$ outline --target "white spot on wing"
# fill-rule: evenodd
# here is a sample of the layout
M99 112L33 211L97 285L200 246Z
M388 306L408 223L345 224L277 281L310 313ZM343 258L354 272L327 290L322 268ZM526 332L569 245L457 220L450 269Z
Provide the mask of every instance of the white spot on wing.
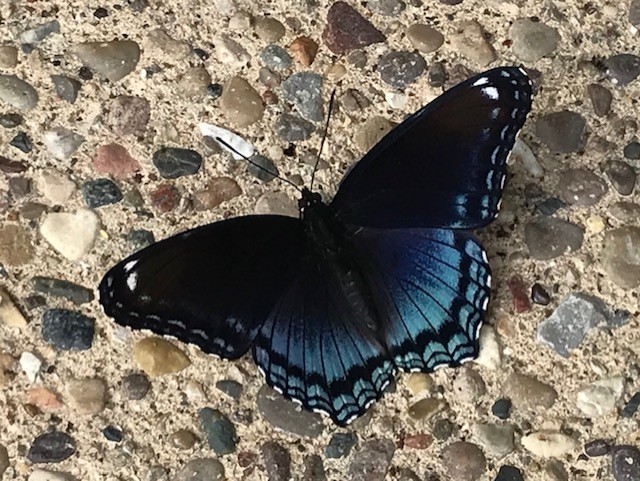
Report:
M127 262L124 266L124 271L129 273L138 262L138 260L134 260Z
M127 286L132 293L135 289L137 285L137 281L138 273L136 272L131 272L127 277L126 282Z
M495 87L486 87L482 89L482 91L485 95L487 97L492 100L498 100L500 95L498 89Z
M472 84L474 86L478 86L485 85L489 83L489 81L488 77L481 77Z

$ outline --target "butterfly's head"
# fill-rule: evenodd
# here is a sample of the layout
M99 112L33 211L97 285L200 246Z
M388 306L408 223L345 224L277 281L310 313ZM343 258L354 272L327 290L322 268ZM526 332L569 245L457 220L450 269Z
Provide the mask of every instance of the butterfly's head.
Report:
M302 189L302 195L298 202L298 205L301 217L303 217L305 210L309 207L318 205L322 203L322 199L320 194L316 192L313 192L306 187Z

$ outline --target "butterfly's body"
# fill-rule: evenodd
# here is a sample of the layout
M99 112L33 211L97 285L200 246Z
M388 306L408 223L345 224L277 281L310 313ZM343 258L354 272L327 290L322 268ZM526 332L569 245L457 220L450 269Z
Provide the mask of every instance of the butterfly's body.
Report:
M199 346L203 351L234 360L249 350L270 386L309 409L326 413L339 425L347 424L380 398L398 370L430 372L441 366L456 366L477 356L479 331L485 316L490 295L490 270L486 253L470 231L488 224L497 214L506 172L506 160L531 106L531 85L521 69L505 67L485 72L453 88L403 122L361 159L345 177L332 201L325 204L318 194L303 188L299 219L274 215L238 217L205 225L156 243L128 257L109 270L98 287L105 312L121 324L174 337Z

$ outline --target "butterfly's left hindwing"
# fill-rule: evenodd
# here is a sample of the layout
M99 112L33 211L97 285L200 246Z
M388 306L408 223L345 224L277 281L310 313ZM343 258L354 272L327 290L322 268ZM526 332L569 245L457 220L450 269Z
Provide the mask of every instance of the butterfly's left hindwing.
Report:
M249 349L258 330L295 275L305 246L303 226L299 219L281 216L245 216L205 225L158 242L132 255L109 270L99 285L100 301L106 314L122 325L138 329L148 329L158 334L174 336L182 341L198 345L204 352L213 353L226 358L238 358Z

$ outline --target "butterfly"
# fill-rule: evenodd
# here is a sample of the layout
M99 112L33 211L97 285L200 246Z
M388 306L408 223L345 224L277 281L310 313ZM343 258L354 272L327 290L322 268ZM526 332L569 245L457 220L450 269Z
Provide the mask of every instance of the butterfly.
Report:
M496 217L505 180L507 158L531 108L533 88L525 71L514 66L488 70L455 86L412 115L384 137L346 175L332 200L326 204L318 193L302 188L299 218L276 215L247 215L200 226L148 246L112 267L99 284L100 301L106 314L119 324L174 337L223 358L236 359L251 350L254 361L270 386L306 409L328 414L337 425L345 425L365 412L395 378L398 371L430 372L442 366L457 366L478 356L479 334L489 303L491 274L486 252L470 230L483 227Z

